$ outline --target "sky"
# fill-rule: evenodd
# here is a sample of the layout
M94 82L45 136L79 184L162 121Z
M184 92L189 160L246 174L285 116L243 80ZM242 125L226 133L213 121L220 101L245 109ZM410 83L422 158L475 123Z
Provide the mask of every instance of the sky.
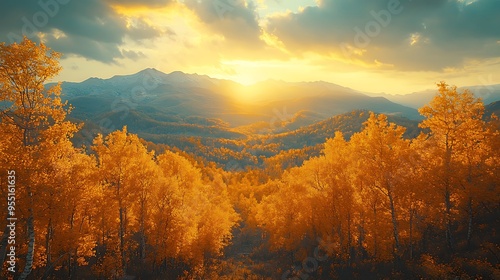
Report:
M8 44L19 40L24 35L35 41L44 43L54 50L63 54L61 61L63 69L56 80L80 82L90 77L110 78L115 75L132 74L146 68L155 68L166 73L174 71L203 74L216 78L230 79L245 84L249 84L270 79L294 82L323 80L363 91L402 94L433 88L440 81L459 86L500 84L500 0L245 0L25 0L3 0L0 4L0 41Z

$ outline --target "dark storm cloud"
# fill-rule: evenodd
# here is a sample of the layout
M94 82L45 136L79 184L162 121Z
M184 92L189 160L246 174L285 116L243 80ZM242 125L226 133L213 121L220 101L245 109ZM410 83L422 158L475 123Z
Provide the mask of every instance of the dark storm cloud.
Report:
M130 5L146 5L150 4L154 6L165 5L171 2L170 0L135 1L131 0L115 0L111 1L93 0L80 1L76 0L37 0L21 1L9 0L1 4L0 11L0 41L11 42L20 40L24 34L34 41L39 41L39 33L44 34L44 40L48 46L67 55L72 53L86 58L109 63L123 56L119 48L126 36L134 40L140 40L154 38L161 35L160 31L140 20L136 20L134 24L128 27L126 18L116 13L109 5L113 4L125 6ZM57 36L58 31L62 32L65 36Z
M374 0L370 1L360 0L323 0L318 7L309 7L301 12L272 17L267 26L268 31L280 38L289 50L296 52L314 51L320 53L341 53L347 57L360 59L370 63L377 61L386 64L391 64L401 70L437 70L449 67L461 67L466 59L485 59L500 56L500 2L496 0L480 0L467 5L462 2L451 0ZM350 47L368 50L361 56L355 54Z

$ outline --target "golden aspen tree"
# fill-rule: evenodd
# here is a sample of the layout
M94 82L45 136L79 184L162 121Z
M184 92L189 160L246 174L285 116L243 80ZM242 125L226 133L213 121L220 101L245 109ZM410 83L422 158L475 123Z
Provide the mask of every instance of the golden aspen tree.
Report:
M433 145L429 151L433 156L433 160L429 163L433 168L432 173L433 180L429 183L433 184L443 197L444 205L444 218L446 241L450 250L454 249L453 230L453 213L458 202L457 193L460 182L459 176L461 161L460 157L464 155L467 147L473 147L477 137L468 138L476 134L478 137L482 133L484 124L482 118L484 107L481 101L476 99L470 91L466 90L460 94L455 86L448 86L444 81L438 84L438 93L430 103L418 110L426 118L419 126L430 130L428 141L432 141Z
M355 146L356 152L363 167L364 176L371 187L377 189L387 200L388 209L391 216L392 232L394 243L395 254L398 255L400 247L398 207L397 202L399 189L403 187L401 182L405 175L405 165L403 161L403 155L409 150L409 141L403 139L405 128L388 122L386 116L382 114L377 116L373 112L365 123L364 129L360 132L352 136L351 143Z
M45 155L42 166L38 166L37 173L44 175L36 178L38 183L45 186L37 195L36 209L40 209L36 229L38 240L44 240L40 247L44 249L44 253L36 254L41 257L40 261L45 268L44 277L48 277L54 270L67 265L62 260L68 260L67 271L72 274L72 268L87 263L88 258L94 256L94 249L96 240L92 225L84 221L89 218L87 212L92 207L96 188L99 182L95 180L96 174L96 164L94 158L85 154L83 150L75 149L70 141L63 137L61 131L54 126L43 134L49 131L54 135L51 140L43 143L41 150Z
M99 134L94 141L93 149L97 155L100 176L104 187L111 191L111 198L117 203L118 224L119 256L121 260L121 273L125 273L127 268L128 257L126 253L128 228L129 224L132 222L130 218L133 201L137 200L141 189L136 185L138 176L137 174L143 167L144 161L140 160L144 158L152 157L136 135L128 133L125 126L123 130L113 132L105 137Z
M62 258L66 253L67 257L67 266L68 278L78 275L77 272L79 266L83 266L88 264L90 258L95 256L98 236L96 235L97 227L93 220L96 215L96 210L95 203L98 196L99 181L97 179L97 166L95 157L84 154L80 151L76 151L72 156L67 159L71 162L63 175L66 177L60 179L65 186L63 191L60 195L63 199L64 221L61 226L60 234L55 237L54 242L60 250L58 258Z
M460 186L457 190L460 199L457 204L458 208L465 213L467 222L466 239L467 245L470 246L474 230L474 217L482 203L487 203L495 201L496 192L494 187L496 181L491 176L497 167L494 163L498 155L495 148L495 143L499 137L499 129L495 127L496 117L493 117L488 123L481 118L475 121L466 122L470 127L464 131L463 140L460 144L460 151L457 155L457 161L459 162L458 181ZM483 103L478 104L477 114L482 116L484 113Z
M490 157L494 152L491 148L489 139L489 134L486 128L486 124L478 122L476 127L466 131L466 135L464 135L467 139L463 144L461 153L457 155L457 159L460 163L458 173L458 183L460 187L456 190L460 200L457 203L457 207L465 212L467 216L467 235L466 239L468 246L471 243L474 220L475 204L482 202L487 201L489 196L495 195L488 191L488 173L490 169L487 162Z
M204 183L207 186L206 193L209 203L208 207L211 211L204 212L207 216L201 220L207 225L205 226L207 230L204 230L202 234L207 242L202 243L206 246L205 254L217 257L222 253L222 249L228 245L232 237L232 229L240 221L240 217L233 207L228 191L227 186L219 175L216 175L211 181ZM215 224L214 221L218 221Z
M330 254L344 260L350 260L352 255L355 218L356 204L355 198L356 194L352 186L351 165L349 153L349 144L345 140L342 133L337 132L334 138L327 140L323 151L324 155L305 161L300 168L300 176L308 191L301 194L308 198L308 204L312 206L311 223L313 237L319 237L323 239L328 239L330 244L335 244L335 246L330 246L332 250Z
M67 247L60 238L68 238L70 234L69 229L72 215L81 210L77 205L82 195L93 184L88 184L91 179L87 171L94 166L91 158L84 154L82 150L75 149L70 140L76 128L75 124L67 123L54 125L39 134L45 140L39 143L39 151L42 156L36 166L36 171L31 174L39 187L35 190L35 207L37 214L37 223L35 227L38 239L43 241L39 248L44 250L44 253L38 252L39 260L35 260L39 266L45 266L45 278L55 267L60 266L60 262L74 250L71 246L79 244L78 240ZM76 182L71 180L76 178Z
M21 157L23 153L21 142L16 138L15 133L17 131L13 125L10 125L0 122L0 141L0 168L2 172L0 175L0 184L4 186L8 185L8 177L12 171L19 172L19 167L22 162ZM0 263L4 263L7 252L8 246L9 229L7 221L8 216L7 199L2 199L0 202L2 221L1 225L3 229L2 238L0 242ZM7 198L8 196L8 188L0 188L0 196ZM19 180L15 183L19 184Z
M257 208L256 219L259 226L269 234L269 240L271 249L275 251L284 250L290 253L291 261L295 261L294 251L300 248L301 241L307 236L312 237L312 232L313 228L312 221L312 211L311 198L313 193L310 188L303 180L299 168L292 168L284 174L282 181L277 183L278 190L267 196L264 196Z
M426 136L421 134L414 139L410 140L410 146L401 157L403 166L406 171L405 176L402 176L402 184L401 188L404 194L401 198L401 204L407 207L402 207L402 221L406 222L406 230L402 230L403 234L406 231L403 237L407 239L407 244L408 256L411 260L413 258L417 241L421 239L424 222L424 217L429 216L425 213L436 212L434 201L430 201L426 193L426 186L424 178L425 170L424 166L425 162L419 151L424 150Z
M99 184L95 194L95 211L91 210L93 222L96 229L95 233L97 241L96 254L97 261L92 267L92 271L100 278L109 278L120 277L122 272L122 263L120 255L120 245L118 235L118 229L116 221L119 221L119 216L116 210L118 208L118 204L115 199L109 199L114 197L114 190L107 185L102 183L101 176L98 175Z
M498 182L500 182L500 153L497 152L500 150L500 119L495 115L493 115L487 124L488 143L491 153L486 161L488 168L488 176L490 185L492 186L491 189L494 190L498 187ZM500 195L497 190L496 195L492 196L493 200L492 202L499 201L500 199Z
M138 203L134 203L133 205L139 225L139 256L141 264L145 264L147 252L146 251L146 229L149 225L148 221L150 220L151 209L153 205L152 197L155 192L158 185L159 178L161 177L161 172L157 164L153 159L153 153L142 153L140 158L134 158L141 167L134 173L133 183L137 189L138 193Z
M334 138L328 139L325 144L324 153L323 177L327 184L327 188L325 191L328 197L329 205L327 211L333 215L335 223L332 224L332 235L336 231L338 235L339 252L337 252L341 259L352 258L353 233L355 214L356 209L359 203L358 194L354 188L355 181L354 180L352 149L351 144L344 139L344 135L340 132L336 132Z
M19 198L26 209L26 214L25 218L28 238L28 244L25 258L26 262L25 267L18 279L26 279L32 270L35 253L35 217L36 217L34 200L36 199L37 188L42 187L36 185L34 170L37 161L41 155L38 151L39 144L44 141L41 133L52 125L63 123L67 112L60 98L60 86L54 86L46 91L44 84L57 75L61 68L58 62L59 54L52 51L43 44L37 45L25 37L20 43L14 43L10 45L0 44L0 93L2 125L8 127L15 139L22 147L19 151L19 157L14 161L17 169L20 181Z
M157 229L158 240L154 243L158 243L157 250L161 251L159 255L165 260L168 258L183 258L190 261L194 257L190 250L197 237L198 226L200 219L198 211L199 203L203 203L201 190L197 190L197 187L201 185L201 174L188 160L176 154L170 152L166 152L158 156L157 161L165 180L159 191L159 203L162 207L156 210L157 215L166 214L156 222L162 226ZM159 209L164 211L158 212Z
M175 259L198 269L205 269L208 261L212 258L219 256L231 237L231 230L236 224L239 218L230 201L226 186L220 177L202 179L202 170L193 166L185 157L167 151L157 157L157 162L162 174L162 179L154 195L155 206L151 211L151 228L148 239L155 253L153 263L165 266L168 259ZM171 262L170 268L176 270L181 263Z

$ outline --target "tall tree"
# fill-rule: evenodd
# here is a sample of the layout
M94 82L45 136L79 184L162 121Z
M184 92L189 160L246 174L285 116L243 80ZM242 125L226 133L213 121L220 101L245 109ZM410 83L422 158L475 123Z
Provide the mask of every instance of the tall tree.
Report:
M22 42L9 45L0 42L0 97L2 124L15 136L16 140L22 147L22 153L23 161L19 159L17 167L22 178L24 189L19 192L23 196L27 210L26 222L28 239L25 268L18 279L26 279L32 270L35 250L35 227L34 198L36 183L31 175L33 172L32 167L41 155L38 151L39 145L44 140L41 133L52 125L63 123L67 112L60 98L60 86L55 86L47 90L43 87L47 81L56 76L61 69L58 62L59 54L52 51L43 44L38 45L25 37Z
M428 162L432 169L429 178L433 178L432 183L440 192L443 197L444 206L444 215L446 239L447 244L450 250L454 249L453 230L453 211L457 202L456 195L461 182L459 177L462 161L461 157L472 151L477 146L476 141L481 138L484 130L484 123L482 119L484 107L481 101L475 98L469 90L465 90L459 94L456 87L447 85L444 81L438 84L438 93L430 103L418 111L426 118L419 126L423 128L429 129L429 139L433 144L429 153L433 154L434 161Z
M353 256L352 252L353 248L353 232L356 208L358 203L356 196L353 168L352 146L344 138L342 132L336 132L334 138L327 140L324 146L324 156L317 159L319 161L318 172L313 171L306 175L309 178L314 178L312 185L315 189L319 190L318 198L319 202L326 194L323 212L327 222L318 221L319 224L325 224L328 228L321 234L323 238L337 235L338 247L338 252L329 252L338 256L342 259L348 258L350 262ZM307 170L314 161L314 159L304 163L303 167Z
M406 128L387 122L387 116L382 114L377 116L372 113L366 122L363 131L354 135L351 140L351 144L355 146L355 151L359 157L363 171L363 176L369 185L380 192L387 200L388 209L391 215L392 229L395 253L397 254L400 248L399 225L396 201L398 198L398 192L402 186L402 178L404 178L406 170L406 166L403 155L409 151L409 141L402 138Z
M101 179L104 186L109 191L112 199L117 203L118 223L119 257L120 257L122 274L126 272L128 257L126 254L127 241L126 237L128 224L132 222L128 219L132 206L132 202L139 198L141 194L142 187L135 184L149 184L146 182L140 182L138 173L142 169L149 168L147 160L152 160L152 154L148 153L146 148L140 141L137 135L127 133L126 126L120 131L114 131L104 138L101 134L95 139L93 149L97 154L98 161Z
M43 156L36 167L35 179L38 187L36 191L35 209L38 209L36 232L38 240L44 240L39 249L45 251L36 253L39 260L35 259L36 263L40 263L45 266L44 278L48 277L57 267L66 265L63 261L68 259L68 273L72 273L71 266L86 263L86 258L93 256L93 249L95 240L92 228L88 223L83 223L89 216L85 213L92 205L98 181L96 179L96 165L94 157L85 154L83 149L74 148L67 134L74 129L74 125L70 124L59 125L55 124L42 133L44 139L50 139L50 141L44 141L40 143L40 152Z

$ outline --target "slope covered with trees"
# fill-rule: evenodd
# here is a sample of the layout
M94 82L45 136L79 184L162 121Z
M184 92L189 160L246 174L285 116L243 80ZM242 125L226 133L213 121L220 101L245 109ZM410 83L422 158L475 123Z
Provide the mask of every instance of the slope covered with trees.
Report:
M419 111L425 119L419 124L380 114L358 111L296 130L251 138L245 141L214 138L213 143L204 143L194 138L184 139L184 146L148 143L123 127L106 135L98 134L86 148L74 144L73 137L81 127L65 118L71 108L61 100L59 85L45 89L44 84L59 72L58 54L25 38L20 44L0 45L0 144L1 224L0 259L3 265L2 276L20 279L119 279L131 276L141 279L361 279L375 278L406 279L500 279L500 239L498 235L500 211L500 154L500 123L494 115L485 117L483 103L467 91L459 91L441 81L435 98ZM208 155L202 159L190 153L189 147L201 147ZM8 221L8 216L17 218L13 237ZM233 168L222 169L212 159L232 164ZM11 186L15 186L15 199L11 198ZM15 271L9 269L13 260Z
M70 140L77 127L64 119L67 112L60 98L60 89L57 85L46 91L42 90L44 83L58 72L57 53L49 52L44 45L38 46L26 39L21 44L0 45L0 79L2 104L1 139L1 168L2 188L7 180L7 170L14 170L16 179L15 216L17 223L15 238L16 263L14 275L19 279L36 278L116 278L131 272L143 275L165 275L175 278L189 271L203 270L212 258L218 257L231 238L231 230L240 219L230 203L226 186L218 174L208 179L201 170L179 155L168 151L160 155L149 152L137 136L127 133L126 128L112 133L105 137L100 135L95 138L90 155L83 149L74 147ZM4 260L10 231L6 224L2 239L2 260ZM1 199L2 216L7 217L7 200ZM4 277L12 272L2 269ZM5 187L2 194L6 198Z

